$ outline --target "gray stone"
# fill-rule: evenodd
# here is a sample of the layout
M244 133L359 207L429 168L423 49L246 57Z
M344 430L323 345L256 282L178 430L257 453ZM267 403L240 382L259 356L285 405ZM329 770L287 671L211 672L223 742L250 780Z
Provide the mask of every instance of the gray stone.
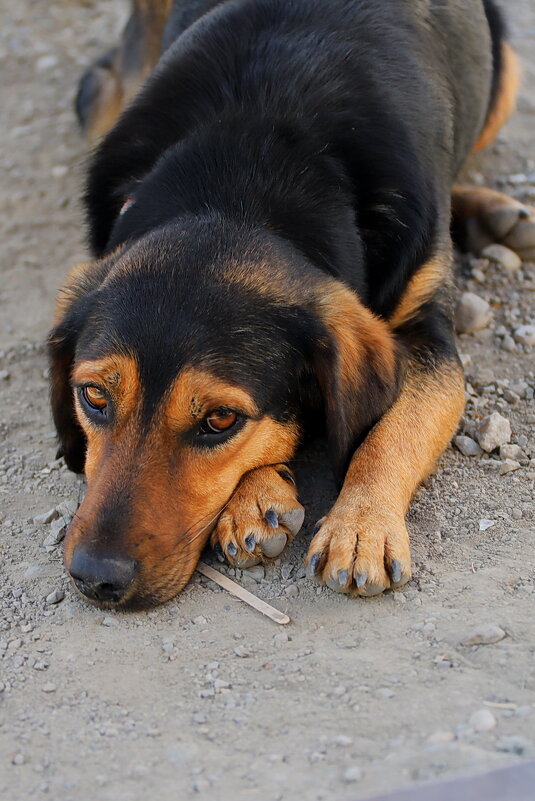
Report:
M252 655L250 650L245 646L237 646L234 650L234 654L240 658L248 658Z
M454 443L457 448L463 455L468 457L479 456L483 453L483 451L476 441L465 435L459 435L454 438Z
M516 345L514 340L508 333L503 339L501 344L501 348L506 351L509 352L516 350Z
M264 566L260 564L243 570L243 576L248 577L252 579L258 583L265 577L265 571Z
M482 419L476 427L476 438L483 450L489 453L502 445L507 444L511 437L511 427L508 419L504 417L497 412L493 412L492 414Z
M506 633L501 627L494 623L486 623L478 627L468 635L460 643L467 646L472 645L493 644L498 642L505 638Z
M58 516L57 508L52 508L46 512L35 516L32 521L37 525L48 524L55 520Z
M499 472L500 475L505 475L511 472L518 470L521 466L519 462L511 459L505 459L500 467Z
M64 599L65 595L64 590L59 589L54 590L46 596L46 603L49 605L54 605L60 603Z
M489 323L492 317L492 311L490 305L482 298L474 293L466 292L462 294L457 306L455 314L455 323L457 332L468 334L486 327Z
M68 526L61 517L51 522L50 532L43 542L43 546L53 548L59 544L64 539Z
M516 735L509 735L500 738L496 744L497 750L508 753L512 753L521 756L532 757L534 752L533 744L524 737Z
M513 272L520 268L522 264L522 261L518 255L511 249L499 244L492 244L483 249L481 256L491 262L495 263L509 272Z
M523 345L530 346L535 345L535 325L523 325L514 330L514 339L519 343Z

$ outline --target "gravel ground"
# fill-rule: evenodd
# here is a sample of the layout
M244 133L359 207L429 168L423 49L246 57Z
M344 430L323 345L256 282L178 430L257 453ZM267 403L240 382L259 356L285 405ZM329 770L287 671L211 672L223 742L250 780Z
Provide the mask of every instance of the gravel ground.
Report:
M4 90L2 99L0 217L1 243L0 410L0 796L11 801L49 796L67 801L140 799L155 791L161 800L183 798L288 800L353 799L420 781L484 770L535 756L534 484L535 480L535 348L520 328L534 323L535 264L509 271L487 259L460 259L458 293L472 292L491 304L491 323L458 339L468 375L467 408L458 445L445 454L436 473L420 491L410 514L416 577L404 591L369 600L347 599L306 581L301 565L311 528L334 496L328 466L321 448L305 454L297 470L308 515L304 531L283 559L263 570L238 572L238 581L291 616L292 624L283 630L198 576L178 599L152 612L125 615L102 612L81 601L69 586L62 563L61 536L84 487L55 457L54 437L48 407L44 338L51 321L54 295L70 264L84 256L84 232L78 198L85 153L71 110L77 75L120 31L125 5L111 0L43 3L38 0L1 0L0 57ZM491 150L469 166L468 178L505 189L524 201L535 202L535 3L531 0L508 0L515 44L524 58L525 76L517 115ZM493 416L491 423L509 444L493 452L481 452L477 440L490 448L482 419L498 412L511 426Z

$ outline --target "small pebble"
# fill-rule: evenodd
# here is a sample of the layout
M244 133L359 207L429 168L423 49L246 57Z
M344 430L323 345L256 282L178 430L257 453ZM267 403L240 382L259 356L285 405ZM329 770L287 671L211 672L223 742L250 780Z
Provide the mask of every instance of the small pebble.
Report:
M47 683L43 685L42 690L45 693L51 693L55 692L57 688L55 684L51 683Z
M532 757L534 753L533 744L524 737L516 735L503 736L497 741L496 746L497 750L508 753L512 753L521 756Z
M510 459L508 460L520 461L526 458L526 454L525 454L520 446L516 444L505 444L500 447L499 451L500 459L505 460Z
M333 741L336 746L343 747L350 747L353 743L353 739L346 735L340 734L335 737Z
M48 524L55 520L58 516L57 508L55 507L46 512L35 516L33 519L33 522L38 525L44 524Z
M64 591L60 589L56 589L58 590L54 590L46 596L46 603L49 605L54 605L60 603L64 599L65 595Z
M428 741L429 743L434 744L451 743L455 738L454 732L449 731L437 731L429 736Z
M496 643L505 638L506 633L501 627L494 623L488 623L480 626L464 638L461 642L462 645L469 645L492 644Z
M496 726L497 722L495 717L490 710L483 708L478 710L471 715L468 722L471 727L477 732L484 732L493 730Z
M263 565L257 565L243 570L243 577L249 577L258 583L265 577L265 569Z
M454 438L454 444L463 455L468 457L479 456L484 452L475 440L465 435L459 435Z
M487 519L482 519L480 520L479 521L479 531L483 532L495 525L496 521Z
M492 244L482 250L481 256L489 261L494 263L502 267L508 272L513 272L519 269L522 264L520 257L512 250L500 244Z
M500 467L499 472L500 475L504 475L517 470L521 467L520 463L514 460L506 459Z
M250 650L245 646L237 646L234 650L234 654L239 657L242 658L247 658L251 656L252 655Z
M468 334L486 327L489 323L492 317L492 311L489 303L479 296L471 292L466 292L462 294L455 311L455 325L458 333Z
M502 445L507 444L511 437L511 427L508 419L497 412L494 412L483 419L476 425L476 437L479 444L483 450L489 453Z
M354 765L349 767L344 771L343 776L343 781L346 783L355 783L361 781L363 777L363 771L358 765Z
M524 325L517 328L514 332L514 337L515 341L523 345L530 346L535 345L535 325Z

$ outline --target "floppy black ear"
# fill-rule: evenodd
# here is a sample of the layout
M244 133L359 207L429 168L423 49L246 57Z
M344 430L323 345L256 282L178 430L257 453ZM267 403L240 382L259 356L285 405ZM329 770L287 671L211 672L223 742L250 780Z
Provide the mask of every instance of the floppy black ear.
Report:
M82 429L79 424L75 413L73 395L70 379L73 365L77 334L67 323L62 323L50 332L48 343L48 352L50 368L51 396L52 413L57 433L59 446L57 457L63 456L69 469L77 473L83 473L85 463L86 439Z
M354 451L368 432L395 400L399 392L401 369L401 360L397 344L386 322L372 314L359 300L355 293L340 283L334 281L318 300L317 309L326 334L316 350L315 371L323 399L330 455L337 482L341 485Z

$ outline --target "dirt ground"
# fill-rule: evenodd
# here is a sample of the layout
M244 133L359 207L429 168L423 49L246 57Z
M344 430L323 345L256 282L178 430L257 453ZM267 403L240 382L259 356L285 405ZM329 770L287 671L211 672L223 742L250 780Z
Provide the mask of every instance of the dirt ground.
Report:
M292 623L283 630L197 575L179 599L146 614L106 614L77 598L66 577L54 526L34 519L64 501L80 499L84 485L55 458L43 343L51 322L54 295L70 265L84 256L84 229L78 200L86 155L71 108L80 70L116 37L124 18L125 4L114 0L1 0L0 58L2 79L0 259L0 796L8 801L45 797L70 801L190 798L283 800L357 799L383 790L508 764L535 756L534 482L535 478L534 348L515 343L514 331L534 320L535 265L525 264L509 276L500 268L463 259L457 284L489 300L495 312L491 324L477 335L460 337L469 382L465 429L479 416L498 411L512 422L512 439L523 451L518 470L500 475L500 455L468 458L451 447L413 504L410 517L416 578L401 592L366 600L347 599L304 579L301 562L314 521L327 509L334 492L322 449L307 454L297 467L307 514L304 532L279 562L253 575L238 572L238 581L291 616ZM508 0L514 44L525 59L519 112L495 145L468 170L470 179L504 188L522 200L535 202L535 0ZM462 644L483 626L501 627L491 644Z

